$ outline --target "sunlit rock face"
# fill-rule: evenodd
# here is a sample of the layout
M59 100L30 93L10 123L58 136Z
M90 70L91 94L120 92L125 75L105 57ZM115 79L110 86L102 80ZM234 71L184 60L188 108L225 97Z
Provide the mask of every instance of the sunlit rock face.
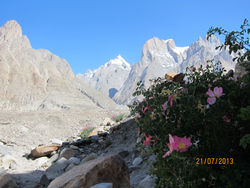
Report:
M78 108L82 109L91 108L108 108L116 106L112 100L104 96L99 92L84 85L76 78L66 60L59 57L44 49L33 49L27 37L22 34L22 28L15 20L9 21L0 28L0 110L6 110L4 111L15 110L27 111L32 110L57 109L61 109Z

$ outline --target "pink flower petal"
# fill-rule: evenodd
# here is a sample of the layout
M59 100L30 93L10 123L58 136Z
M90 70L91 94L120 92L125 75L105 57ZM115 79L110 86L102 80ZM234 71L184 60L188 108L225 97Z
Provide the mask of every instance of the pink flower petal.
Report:
M165 111L167 108L168 101L166 101L162 106Z
M221 87L215 87L214 90L214 95L219 98L220 97L223 95L223 88Z
M170 103L171 108L173 105L173 95L170 95L168 99L168 100Z
M144 143L145 146L149 145L151 141L152 136L149 135L148 138L144 132L144 134L145 138Z
M205 93L208 95L210 96L208 97L214 97L214 95L213 91L209 88L207 92Z
M216 100L216 98L214 97L210 97L207 99L207 103L211 105L214 104L215 104Z
M165 153L162 157L163 158L164 158L170 155L173 151L174 150L169 150L169 151Z

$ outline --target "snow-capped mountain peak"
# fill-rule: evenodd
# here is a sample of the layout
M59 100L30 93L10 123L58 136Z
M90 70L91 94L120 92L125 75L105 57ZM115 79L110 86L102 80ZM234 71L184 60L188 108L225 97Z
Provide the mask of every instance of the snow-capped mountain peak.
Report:
M120 66L120 68L122 68L126 70L130 70L131 68L129 63L127 63L127 61L120 55L118 55L115 59L111 59L111 60L104 64L104 67L108 67L113 65L116 66Z
M101 91L105 94L112 98L116 92L120 89L127 78L129 73L131 69L130 64L120 55L119 55L114 59L112 59L107 62L103 65L93 71L89 70L84 74L79 74L76 76L86 84Z

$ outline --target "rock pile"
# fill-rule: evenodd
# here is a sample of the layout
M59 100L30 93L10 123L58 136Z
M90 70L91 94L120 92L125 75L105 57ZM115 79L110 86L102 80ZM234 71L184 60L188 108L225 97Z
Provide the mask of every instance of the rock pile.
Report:
M52 187L89 187L93 186L94 188L123 187L135 187L152 188L154 184L154 179L149 174L151 165L155 160L155 156L150 153L147 149L141 149L135 145L142 143L142 139L143 135L138 136L135 120L131 118L118 124L116 124L107 118L105 121L106 125L101 126L97 129L93 130L96 134L86 139L82 139L70 140L65 142L61 142L63 144L56 150L56 145L44 146L39 146L33 150L28 157L40 164L37 179L30 175L30 179L22 174L11 174L11 182L15 183L18 187L32 187L37 188ZM35 151L39 151L41 152L38 155ZM58 140L53 142L61 143L59 140Z

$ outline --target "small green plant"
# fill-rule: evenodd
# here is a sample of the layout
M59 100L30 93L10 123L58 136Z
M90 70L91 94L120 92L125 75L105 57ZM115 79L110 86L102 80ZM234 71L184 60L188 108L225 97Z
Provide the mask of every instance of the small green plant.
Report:
M116 122L119 122L123 120L125 115L125 114L122 113L118 115L112 115L111 119Z
M88 137L90 134L94 129L94 127L86 126L88 127L85 127L81 130L80 137L83 139L89 138Z

